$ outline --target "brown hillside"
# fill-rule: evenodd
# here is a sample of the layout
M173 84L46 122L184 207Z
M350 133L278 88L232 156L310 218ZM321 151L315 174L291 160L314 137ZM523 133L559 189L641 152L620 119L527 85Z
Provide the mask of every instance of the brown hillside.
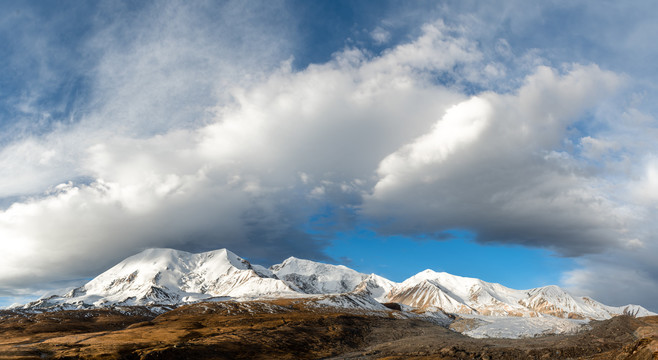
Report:
M116 310L87 310L25 315L6 311L0 313L0 359L260 359L317 359L321 358L350 359L559 359L575 358L588 359L658 359L658 317L636 319L622 315L610 320L592 323L592 330L571 336L554 336L517 340L495 339L472 339L440 326L420 320L396 319L383 312L376 316L363 313L340 313L333 310L307 307L304 301L281 300L240 303L227 302L187 305L158 316L135 310L131 316Z

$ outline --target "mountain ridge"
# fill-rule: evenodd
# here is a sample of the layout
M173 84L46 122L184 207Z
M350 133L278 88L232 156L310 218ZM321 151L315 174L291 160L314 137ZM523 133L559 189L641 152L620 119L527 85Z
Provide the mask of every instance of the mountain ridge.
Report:
M309 298L327 295L353 294L371 310L377 307L371 304L394 302L423 311L439 309L447 313L504 317L532 317L551 316L570 319L591 319L600 320L623 314L646 316L654 314L639 305L607 306L587 297L577 297L555 285L523 290L515 290L499 284L427 269L399 283L394 282L375 274L363 274L345 266L328 264L292 257L268 268L251 263L225 248L196 254L173 249L155 248L146 250L125 259L85 284L62 295L53 295L15 308L38 311L118 306L177 306L189 303L230 299Z

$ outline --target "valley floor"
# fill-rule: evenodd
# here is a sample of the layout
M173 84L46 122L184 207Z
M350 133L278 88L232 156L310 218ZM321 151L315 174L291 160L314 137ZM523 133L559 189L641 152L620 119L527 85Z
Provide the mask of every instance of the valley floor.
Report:
M80 310L37 314L25 314L9 311L0 311L0 359L313 359L605 359L658 359L658 317L633 318L626 316L591 323L591 329L574 335L556 335L525 339L474 339L427 321L395 318L394 312L338 312L334 309L308 308L303 301L277 300L239 303L235 302L202 303L184 306L157 316L144 308Z

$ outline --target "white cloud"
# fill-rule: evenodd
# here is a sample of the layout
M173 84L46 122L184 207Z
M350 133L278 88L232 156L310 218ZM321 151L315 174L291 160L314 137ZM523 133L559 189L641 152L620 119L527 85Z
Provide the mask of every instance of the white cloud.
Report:
M88 96L74 106L73 119L40 134L20 134L0 149L0 198L18 197L13 205L0 211L0 293L41 285L48 280L86 277L145 247L170 246L194 251L222 247L272 261L289 255L319 257L325 241L302 232L311 217L330 204L339 228L363 220L382 233L431 234L459 227L475 232L480 240L549 248L566 255L581 256L582 268L566 275L565 282L606 300L621 302L609 284L635 283L633 295L648 303L655 292L639 288L644 282L655 288L658 270L650 256L657 245L650 222L656 217L656 121L639 99L624 107L622 99L610 97L630 78L592 65L568 64L556 70L543 49L524 49L502 37L524 35L542 14L542 8L515 3L493 12L494 5L464 4L482 16L455 16L464 25L458 28L436 20L425 25L414 40L389 48L377 56L356 47L337 52L331 61L295 70L291 58L296 23L273 5L233 2L211 9L204 5L152 4L133 16L123 16L124 9L112 9L80 46L90 62L75 63L88 83ZM34 119L51 117L51 112L39 108L38 94L26 94L17 106ZM370 35L382 44L391 38L381 27ZM48 66L39 73L62 77ZM606 274L606 282L595 279L597 274Z
M3 181L3 185L0 189L0 197L5 197L44 191L42 190L49 186L70 179L79 175L70 169L75 166L67 155L69 155L70 147L53 140L51 136L44 139L29 138L9 145L0 150L0 177Z
M658 209L658 158L651 158L645 162L639 179L628 184L629 189L634 201L639 204Z
M563 76L549 68L541 67L526 79L526 84L515 94L504 95L485 93L459 104L448 110L429 132L397 150L383 160L378 169L379 179L372 194L364 199L364 214L387 220L388 231L395 233L433 233L455 228L469 229L476 232L480 241L509 242L549 248L570 255L601 251L618 243L619 232L624 230L625 219L619 206L596 188L598 180L573 169L570 156L563 152L558 156L547 156L562 148L568 127L589 107L612 93L622 83L620 78L595 66L575 66Z
M594 138L590 136L586 136L580 139L580 145L582 146L585 157L595 160L601 160L605 156L612 152L620 150L620 145L610 140L600 139Z
M403 182L408 181L410 177L424 183L434 182L437 178L426 173L421 175L422 169L429 165L442 163L451 155L472 143L478 140L487 125L491 110L490 103L479 98L475 97L469 100L449 108L442 120L434 125L432 130L398 151L386 157L379 166L378 171L381 178L375 186L374 193L386 192L389 187L403 186Z
M564 285L575 294L588 295L606 304L621 306L631 303L640 304L654 311L658 310L658 305L655 301L658 297L658 270L655 265L655 254L657 250L655 238L651 238L651 247L632 247L623 251L608 252L600 255L588 256L579 260L580 268L565 273L563 281Z
M212 108L204 105L208 97L180 96L189 87L200 86L197 80L185 85L186 79L205 79L212 87L227 84L220 77L218 85L202 76L207 69L187 68L186 46L201 47L198 42L178 48L165 31L164 41L152 42L150 31L134 51L105 54L95 75L99 90L98 105L78 125L50 134L45 141L21 142L4 149L7 159L24 154L12 163L5 160L5 166L37 179L14 192L45 188L52 181L39 166L50 166L65 175L74 173L94 179L88 184L65 183L44 194L19 202L0 212L0 238L13 240L1 243L0 284L42 283L46 280L87 276L144 247L169 246L194 250L226 247L258 257L274 259L292 254L321 258L322 240L313 240L298 229L327 201L349 209L360 202L358 188L367 185L380 159L408 140L421 134L436 116L464 96L429 82L434 72L449 70L454 64L473 61L479 57L473 45L464 39L448 37L435 25L428 25L419 39L372 58L353 48L337 54L333 61L294 72L286 62L260 82L246 82L225 90L226 103L216 96ZM189 113L177 106L199 107ZM72 155L63 165L64 154ZM4 176L10 180L10 169Z
M384 44L386 43L390 40L391 36L390 32L378 26L373 30L370 34L374 41L378 44Z

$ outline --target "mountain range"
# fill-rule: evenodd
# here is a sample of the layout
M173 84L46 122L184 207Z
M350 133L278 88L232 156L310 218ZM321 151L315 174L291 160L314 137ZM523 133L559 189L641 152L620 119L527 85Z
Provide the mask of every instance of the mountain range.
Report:
M566 319L601 320L624 314L636 316L656 315L639 305L607 306L588 297L575 296L555 285L518 291L495 283L428 270L423 271L398 284L375 274L363 274L344 266L327 264L291 257L281 263L267 268L251 263L228 250L224 249L196 254L170 249L148 249L127 258L82 286L63 294L52 295L24 305L12 307L17 310L30 311L67 310L119 306L148 306L169 309L180 305L202 301L241 300L257 300L283 298L309 299L332 306L360 308L367 310L385 309L381 304L395 303L398 307L419 312L439 312L471 316L508 317L542 317L549 316Z

